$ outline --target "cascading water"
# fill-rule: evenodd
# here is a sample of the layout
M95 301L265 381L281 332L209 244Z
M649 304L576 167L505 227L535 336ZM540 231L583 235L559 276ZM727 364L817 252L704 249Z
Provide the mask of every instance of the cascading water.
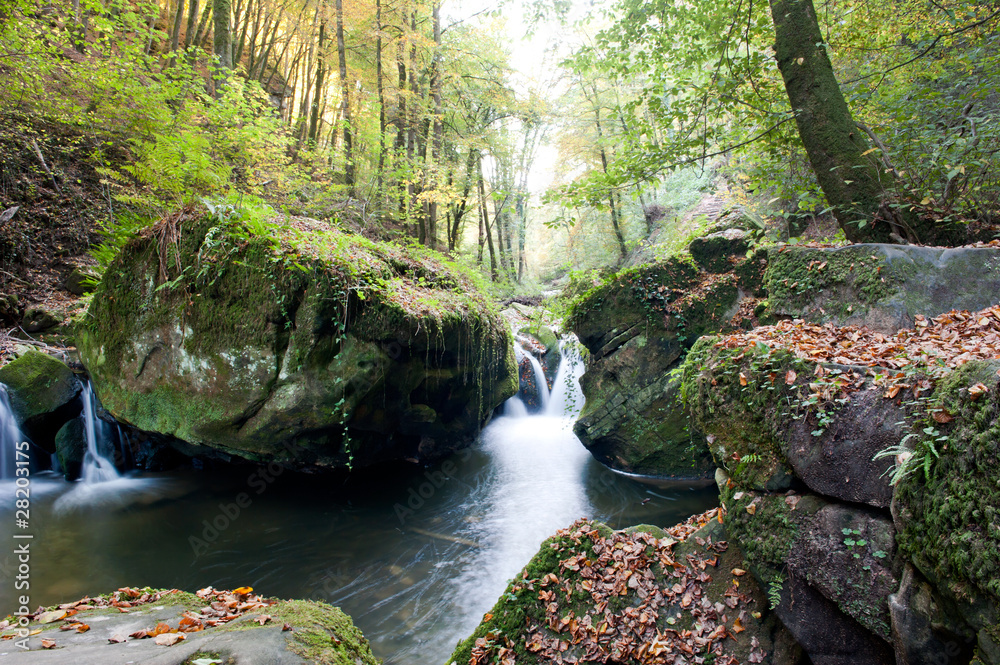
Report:
M520 397L512 398L482 433L480 442L432 465L411 469L357 470L343 483L286 471L262 485L259 471L215 469L211 474L181 468L164 474L126 474L115 481L67 484L55 475L32 481L32 512L39 511L47 530L36 535L39 546L31 561L47 572L32 580L32 600L50 604L139 582L190 589L250 585L276 596L325 600L350 614L388 665L414 665L445 661L458 640L466 638L546 538L580 518L598 519L615 528L642 523L669 525L718 504L715 488L649 487L600 466L574 435L572 425L584 402L578 381L584 367L572 341L565 343L545 412L529 413ZM94 394L88 389L84 396L95 434L87 447L112 457L115 428L96 418ZM16 606L7 589L0 584L0 613ZM0 520L0 540L10 541L13 525ZM253 503L234 504L241 495Z
M532 379L538 399L538 406L540 411L545 412L548 406L550 394L546 377L541 365L537 358L520 344L515 341L515 357L519 367L525 358L527 359L532 370ZM516 396L523 405L529 397L524 395Z
M82 393L83 405L83 412L87 449L84 459L81 474L82 483L91 484L106 482L120 478L113 461L102 455L98 445L108 439L105 435L105 424L97 418L96 407L96 399L91 384L87 382Z
M15 475L15 463L16 445L23 437L11 407L8 393L5 385L0 383L0 479L12 479Z

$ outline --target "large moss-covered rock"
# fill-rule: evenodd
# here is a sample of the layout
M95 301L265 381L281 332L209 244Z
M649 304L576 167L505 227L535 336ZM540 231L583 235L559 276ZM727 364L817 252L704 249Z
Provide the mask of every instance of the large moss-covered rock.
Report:
M708 274L685 255L657 263L626 269L572 303L567 322L590 352L587 372L580 381L587 400L574 431L599 460L616 469L642 474L687 478L710 477L714 466L699 434L690 427L678 396L678 383L669 373L697 337L707 332L730 329L741 301L757 287L763 267L762 256L743 261L732 273Z
M799 649L769 612L765 593L745 571L742 555L712 511L706 519L693 518L693 527L681 530L642 526L614 532L599 523L581 521L543 543L538 553L513 581L473 634L458 646L448 662L457 665L487 662L547 663L556 662L671 662L671 654L685 654L692 662L737 663L769 663L793 665L799 662Z
M899 533L900 548L943 597L949 600L972 628L979 632L980 656L985 662L1000 663L1000 652L994 652L990 645L995 638L990 635L1000 623L1000 455L1000 361L977 361L966 364L946 377L937 388L931 406L955 419L948 423L933 423L920 439L910 441L913 452L907 463L912 470L898 485L894 498L893 510ZM986 385L988 392L977 394L968 390L978 384Z
M906 411L897 402L883 398L884 391L867 372L867 368L817 364L801 360L786 350L760 346L737 350L717 345L718 338L704 337L694 347L683 365L683 390L696 426L707 434L715 461L742 487L775 491L788 489L798 481L822 496L888 509L893 493L885 474L894 462L886 457L875 459L876 453L899 444L909 430Z
M817 323L833 322L837 325L862 325L886 333L912 327L917 314L933 317L953 309L977 311L1000 302L1000 250L993 248L942 248L877 244L861 244L838 248L774 248L770 249L765 280L770 308L776 315L794 317Z
M378 243L302 220L258 234L241 225L188 219L175 245L162 240L174 231L161 225L130 242L107 270L77 338L80 351L104 407L118 419L142 430L173 436L188 444L188 453L221 452L257 461L272 460L303 468L366 464L397 458L428 458L445 454L469 442L495 407L517 390L509 331L468 273L433 253Z
M874 511L835 504L813 494L800 495L793 492L783 495L745 490L721 473L720 485L723 504L727 509L727 531L745 555L746 566L765 589L779 618L814 662L829 665L855 663L891 663L889 596L896 588L894 532L890 519Z

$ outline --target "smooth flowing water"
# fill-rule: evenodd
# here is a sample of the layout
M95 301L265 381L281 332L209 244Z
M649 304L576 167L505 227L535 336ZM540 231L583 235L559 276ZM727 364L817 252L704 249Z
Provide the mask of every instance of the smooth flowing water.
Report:
M546 537L582 517L595 517L617 527L641 523L671 525L717 503L715 487L654 486L615 474L593 460L572 432L572 422L582 402L577 379L583 367L564 362L544 412L528 416L515 397L484 431L478 444L432 466L357 471L346 479L262 470L194 471L125 476L102 483L66 483L54 477L35 476L32 487L32 606L70 600L128 585L197 589L209 585L227 589L248 584L264 595L325 600L343 608L370 639L375 653L389 665L444 663L457 641L467 636ZM0 613L14 608L12 583L0 587ZM0 554L0 579L10 580L14 564L10 554ZM14 494L8 483L0 486L4 508ZM9 520L0 523L0 538L11 539Z
M15 478L15 468L16 444L23 439L10 404L9 396L5 385L0 382L0 480L9 480Z

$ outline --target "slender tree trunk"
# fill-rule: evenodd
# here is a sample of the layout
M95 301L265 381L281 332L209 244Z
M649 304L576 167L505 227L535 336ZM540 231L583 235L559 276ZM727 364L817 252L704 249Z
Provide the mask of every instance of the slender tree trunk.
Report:
M208 32L208 28L209 22L212 16L213 8L213 1L206 0L206 4L202 13L195 36L192 42L195 47L204 48Z
M190 0L184 43L184 48L186 49L192 45L195 34L199 8L199 4L198 0Z
M480 202L483 220L482 223L485 229L487 243L490 257L491 277L493 281L497 281L497 266L494 247L491 232L485 193L485 186L482 171L482 163L480 158L479 163L479 178L478 183ZM480 244L480 258L482 253Z
M770 0L770 8L775 27L777 61L794 114L799 133L818 182L847 238L853 242L889 242L894 234L907 235L910 239L926 241L935 230L908 211L894 211L886 205L887 194L896 184L892 176L882 173L875 159L865 154L869 147L868 140L855 124L836 78L825 47L812 0Z
M385 101L383 74L382 52L383 46L382 5L381 0L376 0L376 65L377 93L379 109L379 137L378 160L376 174L376 187L375 196L376 202L380 199L384 181L383 171L384 169L386 148L385 144L386 124Z
M309 127L308 138L313 144L317 143L319 136L321 98L324 92L323 87L325 75L325 57L324 46L326 23L326 19L324 18L320 21L317 49L317 63L315 85L315 94L313 95Z
M350 104L350 87L347 77L346 52L345 46L343 24L343 0L335 0L336 18L336 33L340 81L342 93L341 112L343 127L344 152L345 156L345 180L350 196L354 195L355 178L353 148L353 134Z
M170 48L171 52L175 52L178 50L180 43L180 32L183 21L184 13L184 0L177 0L177 4L174 19L171 37ZM173 63L174 59L172 57L171 62Z
M227 78L233 66L232 57L232 37L230 28L231 16L231 0L213 0L213 47L217 66L221 69L220 73L223 81Z

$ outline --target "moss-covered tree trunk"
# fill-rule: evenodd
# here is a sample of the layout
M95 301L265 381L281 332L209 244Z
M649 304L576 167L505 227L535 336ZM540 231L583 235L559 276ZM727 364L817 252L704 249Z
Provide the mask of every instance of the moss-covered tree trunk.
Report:
M875 162L864 155L869 146L862 132L856 127L833 71L821 34L812 0L770 0L771 13L775 27L777 61L795 117L800 136L818 181L841 227L852 242L886 242L890 240L891 226L885 223L873 223L880 209L884 194L884 184Z
M880 169L873 155L867 154L871 147L853 119L836 78L824 44L812 0L769 0L776 36L776 58L795 117L800 136L818 181L841 227L851 242L886 242L902 239L924 243L954 244L964 241L964 231L957 225L949 225L923 219L907 207L887 205L887 192L896 186L895 178Z
M213 34L213 45L218 67L224 70L231 70L233 66L232 51L232 38L230 25L231 17L231 0L213 0L213 13L214 17Z

